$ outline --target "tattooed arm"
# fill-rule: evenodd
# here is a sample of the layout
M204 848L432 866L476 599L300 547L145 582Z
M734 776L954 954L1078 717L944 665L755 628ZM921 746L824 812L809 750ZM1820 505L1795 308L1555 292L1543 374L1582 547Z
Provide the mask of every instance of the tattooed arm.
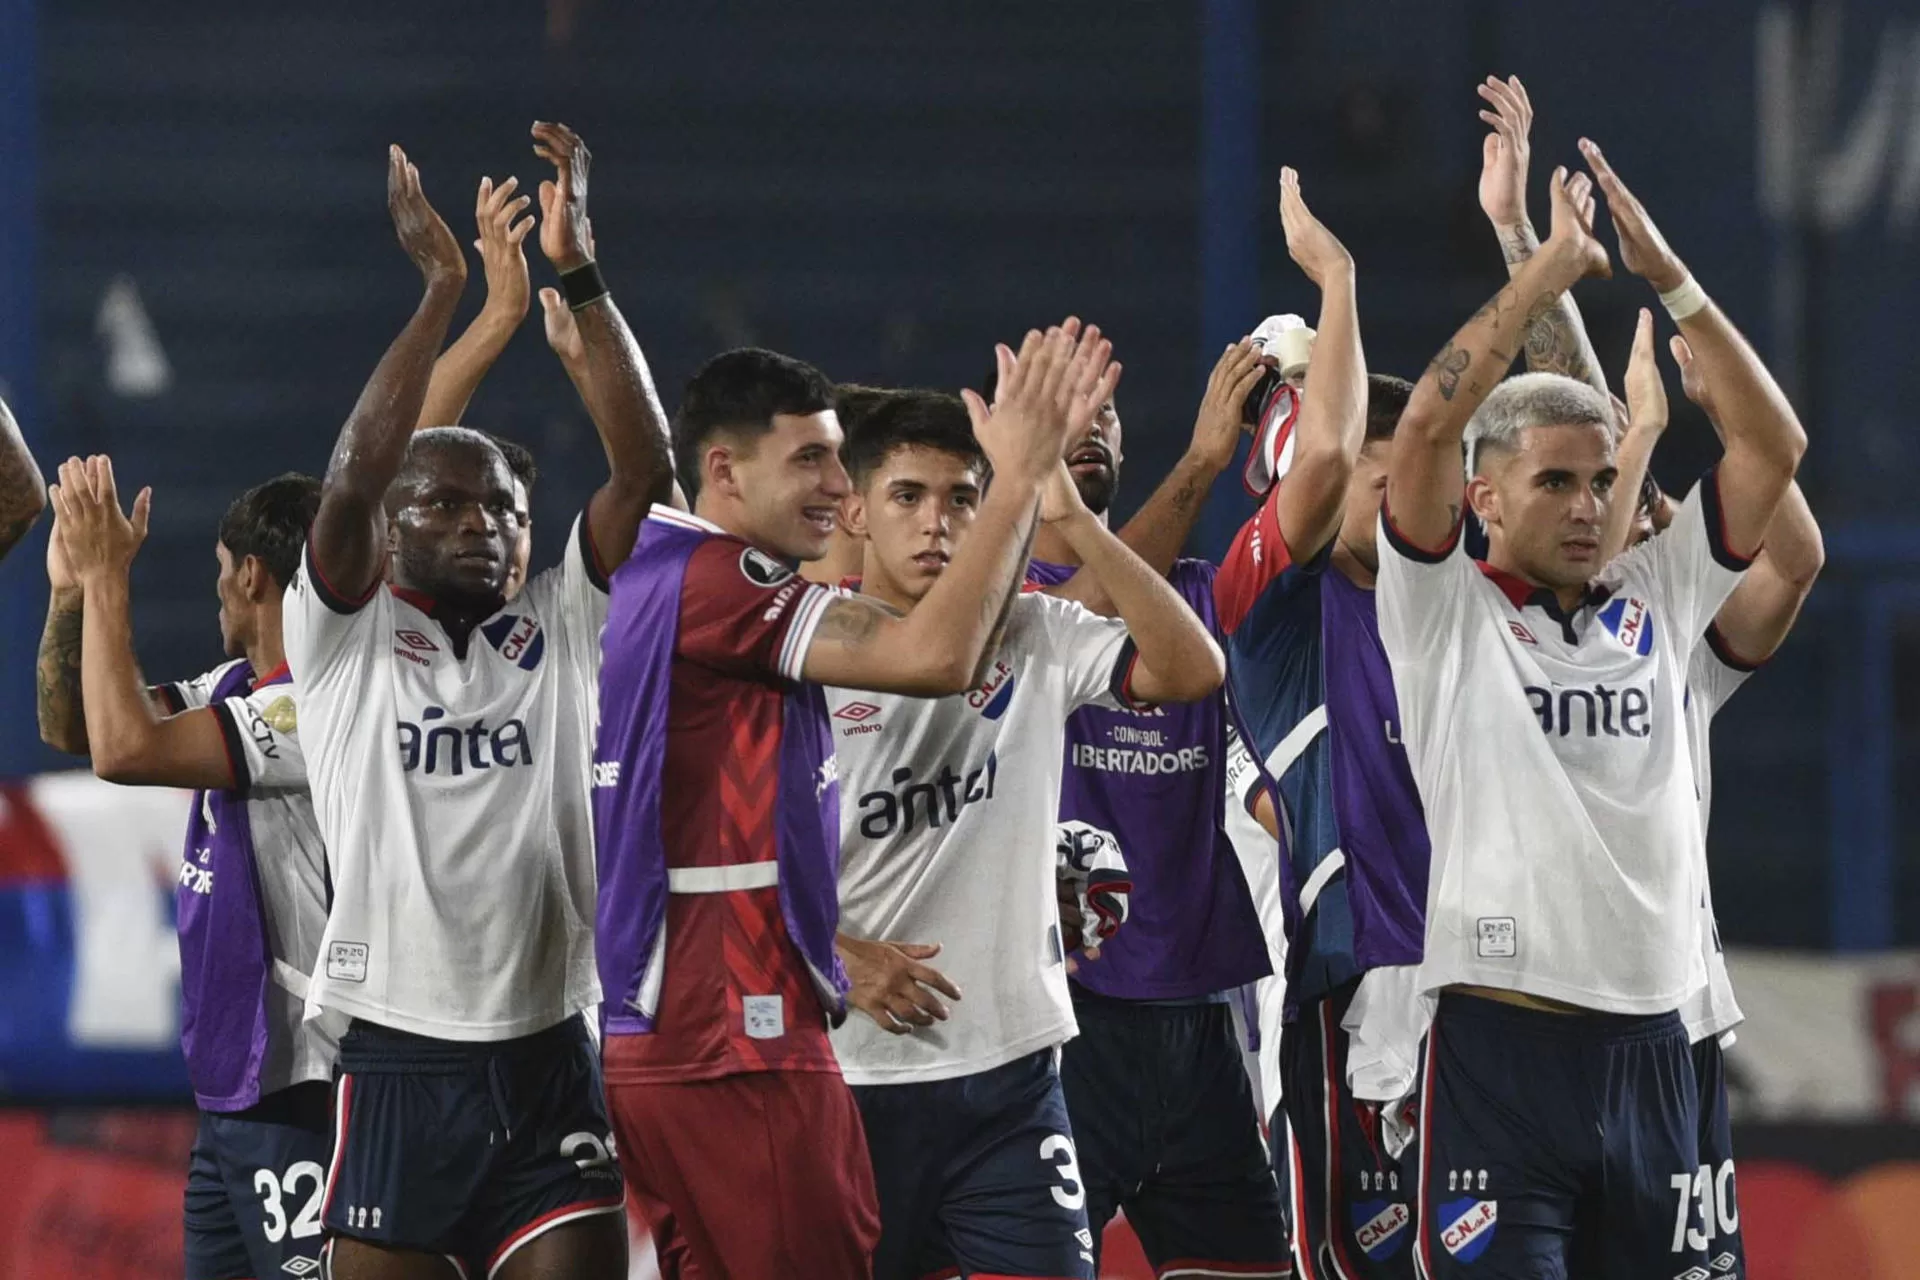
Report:
M1483 168L1479 186L1480 204L1494 226L1511 279L1541 247L1524 203L1529 160L1532 107L1525 89L1516 76L1503 80L1491 77L1478 87L1478 93L1492 109L1481 109L1480 118L1492 128L1483 145ZM1591 384L1604 395L1609 391L1572 294L1563 292L1540 301L1527 318L1524 346L1528 370L1560 373Z
M1589 184L1579 199L1563 170L1556 170L1550 186L1553 204L1552 234L1546 244L1495 297L1481 307L1431 362L1415 388L1398 427L1390 465L1385 508L1397 533L1420 548L1448 546L1461 517L1465 480L1461 447L1468 421L1510 366L1526 319L1541 300L1565 291L1582 277L1608 271L1607 255L1592 233L1593 198Z
M17 423L4 402L0 400L0 560L4 558L19 542L46 507L47 498L44 480L27 447Z
M77 585L53 588L38 652L36 674L36 704L40 738L49 746L66 753L85 756L89 751L81 692L81 641L83 624L82 591Z

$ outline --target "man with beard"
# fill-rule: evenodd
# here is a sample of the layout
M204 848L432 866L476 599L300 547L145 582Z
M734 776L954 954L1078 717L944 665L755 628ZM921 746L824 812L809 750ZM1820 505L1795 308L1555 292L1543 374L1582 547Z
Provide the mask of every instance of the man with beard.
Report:
M1155 1267L1178 1265L1189 1275L1282 1276L1290 1274L1284 1200L1269 1161L1229 1006L1235 992L1272 971L1261 925L1225 826L1227 701L1220 693L1197 703L1138 712L1085 708L1070 721L1060 817L1117 834L1135 887L1127 926L1074 974L1072 995L1081 1034L1064 1048L1062 1075L1086 1188L1088 1216L1096 1234L1122 1208ZM1144 560L1160 569L1219 638L1229 612L1245 608L1229 596L1224 571L1203 560L1176 558L1212 482L1233 458L1247 398L1267 371L1260 350L1245 341L1228 348L1213 372L1188 455L1120 535ZM1292 170L1282 170L1281 209L1289 250L1323 291L1330 314L1353 306L1351 259L1308 210ZM1323 380L1323 399L1355 401L1353 410L1301 412L1293 467L1343 476L1351 463L1348 417L1358 417L1357 373L1335 361ZM1103 515L1112 502L1122 455L1119 415L1108 405L1085 435L1069 441L1065 456L1086 506ZM1069 547L1041 529L1029 581L1062 588L1102 613L1111 608ZM1285 563L1241 548L1247 583ZM1325 523L1321 514L1302 513L1305 523Z

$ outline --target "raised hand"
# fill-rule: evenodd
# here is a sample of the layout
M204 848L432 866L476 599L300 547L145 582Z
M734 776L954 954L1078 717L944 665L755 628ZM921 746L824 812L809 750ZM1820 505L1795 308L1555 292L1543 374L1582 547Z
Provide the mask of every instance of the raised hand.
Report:
M1569 175L1565 167L1556 167L1549 184L1551 207L1550 233L1542 248L1542 253L1552 253L1562 260L1571 276L1569 283L1591 276L1611 277L1611 263L1605 250L1594 234L1595 201L1592 184L1585 174Z
M74 572L66 553L62 523L59 518L59 509L50 496L49 503L54 513L47 549L46 564L50 587L56 593L76 591L81 587L78 575Z
M1667 426L1669 411L1667 393L1657 362L1655 353L1653 316L1648 309L1642 308L1639 312L1624 384L1630 429L1658 434Z
M997 475L1019 475L1035 487L1042 487L1060 461L1066 440L1083 437L1100 407L1110 399L1121 374L1121 364L1111 360L1111 343L1101 338L1098 326L1082 326L1072 317L1044 333L1029 331L1017 356L1002 344L995 349L999 365L998 391L991 412L981 396L969 389L962 392L976 435Z
M142 489L134 501L131 517L121 511L110 459L100 454L84 460L75 457L60 466L60 482L50 489L50 498L54 501L65 555L72 573L81 584L98 577L125 574L147 534L152 489Z
M535 122L531 131L536 155L555 165L556 177L539 184L539 197L541 209L540 240L542 250L557 271L565 273L593 261L592 240L587 201L591 157L587 146L571 128L559 123Z
M1685 265L1668 245L1640 202L1624 184L1596 144L1584 137L1578 144L1606 200L1618 239L1622 262L1628 270L1648 281L1658 292L1670 292L1684 283L1689 274Z
M1525 196L1530 157L1530 129L1534 114L1528 96L1518 77L1490 77L1476 88L1479 95L1492 109L1483 109L1477 114L1492 130L1483 141L1483 165L1479 185L1480 206L1496 228L1504 231L1529 225Z
M1243 339L1226 347L1211 373L1196 418L1189 454L1204 461L1218 471L1231 464L1240 436L1253 430L1244 420L1243 411L1247 397L1274 362L1249 340Z
M522 243L536 223L531 215L521 217L532 201L528 195L515 196L518 180L511 176L497 186L489 176L480 180L475 213L479 236L473 245L481 254L487 290L484 308L515 324L527 314L530 302L530 278Z
M1353 267L1352 257L1341 243L1309 210L1300 194L1298 173L1289 166L1281 170L1279 207L1289 254L1316 286L1323 288L1332 276L1343 271L1351 274Z
M445 222L424 196L417 169L398 145L390 147L388 185L389 210L401 245L428 281L466 279L467 267L460 246Z
M1676 334L1669 339L1669 350L1681 374L1683 394L1703 411L1712 423L1719 429L1719 419L1712 394L1685 338Z
M1044 524L1051 524L1080 514L1087 511L1066 460L1062 458L1046 479L1041 490L1040 521Z
M568 369L580 368L585 358L585 345L575 317L557 289L545 286L540 292L545 334L550 347Z

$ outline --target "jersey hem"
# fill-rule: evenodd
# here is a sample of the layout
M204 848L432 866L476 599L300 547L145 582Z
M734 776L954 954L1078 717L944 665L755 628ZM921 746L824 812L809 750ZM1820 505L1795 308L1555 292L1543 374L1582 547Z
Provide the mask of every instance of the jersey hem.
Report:
M1062 1044L1078 1035L1077 1021L1069 1019L1065 1024L1058 1024L977 1059L884 1069L863 1069L842 1060L841 1072L849 1086L859 1087L930 1083L981 1074L993 1070L1046 1048Z
M421 1017L403 1011L341 997L335 990L316 993L313 1001L320 1009L373 1023L386 1028L442 1040L472 1043L487 1043L519 1038L545 1030L564 1022L592 1006L594 1001L565 1000L562 1012L533 1014L499 1023L449 1023Z
M229 706L224 701L211 704L209 708L214 715L221 734L223 747L229 765L232 782L229 790L244 797L251 789L252 779L238 725Z
M1510 991L1574 1005L1592 1012L1642 1016L1649 1016L1678 1011L1686 1002L1688 992L1651 997L1627 997L1591 991L1549 979L1535 977L1519 978L1507 971L1485 971L1469 966L1438 976L1424 976L1419 985L1423 994L1436 997L1449 985L1470 985Z

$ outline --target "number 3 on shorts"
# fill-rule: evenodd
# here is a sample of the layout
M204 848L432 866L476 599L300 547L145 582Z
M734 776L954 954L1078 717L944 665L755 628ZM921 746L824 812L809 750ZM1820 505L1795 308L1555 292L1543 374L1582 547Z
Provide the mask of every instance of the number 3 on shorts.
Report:
M288 1167L284 1177L277 1177L272 1169L262 1168L256 1171L253 1184L263 1201L263 1231L269 1243L277 1243L290 1234L295 1240L319 1235L322 1230L320 1215L325 1171L314 1161L299 1161ZM290 1223L282 1200L283 1194L290 1203L299 1197L301 1182L310 1182L311 1187L304 1205Z
M1063 1134L1055 1134L1044 1139L1040 1146L1040 1157L1057 1169L1061 1185L1049 1188L1052 1197L1062 1208L1076 1212L1085 1208L1085 1195L1074 1145L1070 1137Z

